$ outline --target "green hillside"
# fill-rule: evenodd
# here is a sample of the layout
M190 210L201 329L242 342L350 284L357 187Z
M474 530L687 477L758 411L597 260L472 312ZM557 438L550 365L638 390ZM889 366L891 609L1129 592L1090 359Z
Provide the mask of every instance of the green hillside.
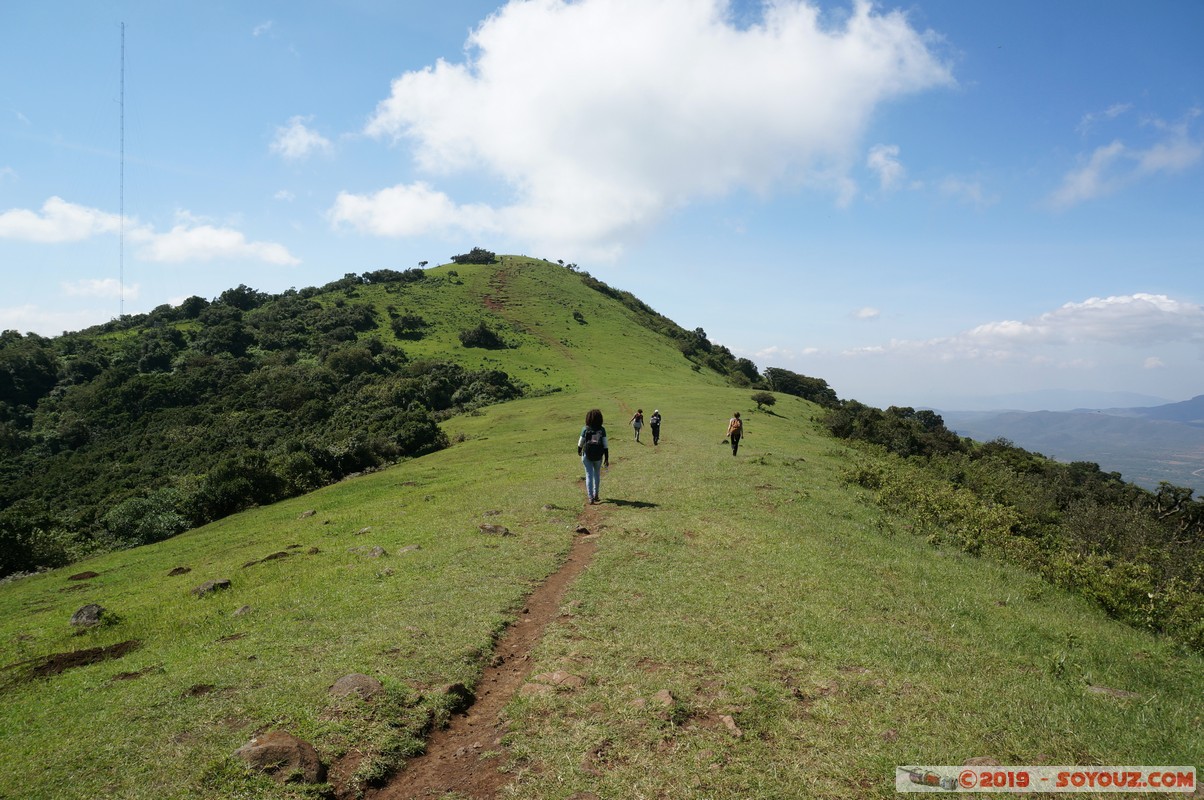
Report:
M816 404L780 392L767 412L709 363L731 359L704 340L664 334L666 322L561 267L508 256L498 265L445 265L398 289L357 283L330 290L378 308L379 323L356 339L383 338L413 361L446 358L471 371L500 370L527 387L523 399L436 414L448 446L280 502L241 511L161 542L105 554L0 586L0 798L260 798L353 796L394 774L459 707L460 686L475 687L501 631L523 619L524 598L562 564L586 524L596 550L530 657L531 676L563 671L576 678L551 691L520 692L505 706L503 741L480 743L487 769L502 767L506 798L837 798L894 796L897 765L957 765L977 756L1005 764L1203 765L1204 660L1182 647L1120 623L1031 574L929 542L849 479L852 468L888 463L881 456L830 437ZM280 730L312 743L330 771L330 784L284 784L249 770L232 754L255 735ZM596 406L605 413L612 455L599 506L585 507L575 443L586 411ZM626 423L636 408L660 409L665 419L660 446L635 442ZM332 697L331 685L352 672L376 677L384 690L370 700ZM458 337L484 320L510 347L465 348ZM737 457L721 441L732 410L743 412L748 433ZM419 338L396 337L387 320L408 313L426 321ZM72 613L91 602L107 609L97 627L72 626ZM224 578L230 588L197 597L193 589Z

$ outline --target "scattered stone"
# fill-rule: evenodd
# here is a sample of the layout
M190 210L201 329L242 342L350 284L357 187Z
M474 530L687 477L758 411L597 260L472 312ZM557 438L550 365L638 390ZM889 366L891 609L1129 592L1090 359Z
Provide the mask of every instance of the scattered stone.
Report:
M178 566L169 571L168 576L173 577L186 574L191 572L191 568L182 566Z
M653 698L655 702L665 708L670 708L675 704L676 700L671 691L667 689L663 689L656 693Z
M233 612L232 616L239 617L244 616L252 611L252 607L248 605L244 605Z
M253 768L269 774L281 783L298 782L310 784L321 783L325 778L325 768L312 745L283 731L274 731L251 739L247 744L237 750L235 754Z
M85 605L76 611L72 616L70 620L70 624L76 627L93 627L101 624L106 611L102 606L93 603Z
M512 535L511 531L504 526L491 524L482 524L478 526L482 533L489 535L508 536Z
M421 550L421 546L417 544L413 544L401 548L397 551L397 555L402 555L407 553L416 551Z
M1132 699L1141 697L1138 693L1101 686L1092 685L1087 688L1089 692L1095 694L1102 694L1121 699Z
M972 757L963 762L963 766L1001 766L1000 762L994 758L985 756L978 757Z
M377 546L367 547L369 546L359 546L357 547L349 548L348 552L355 554L362 555L369 558L379 558L387 554L383 547Z
M731 715L720 715L719 719L728 731L736 738L742 738L743 732L738 726Z
M564 687L570 689L580 688L586 684L585 678L562 670L558 670L550 673L544 673L536 675L531 678L532 682L546 685L554 687Z
M250 561L242 565L243 568L247 568L252 566L271 561L289 557L292 554L284 550L279 552L273 553L260 559Z
M76 581L88 580L99 576L99 573L92 571L87 571L75 574L68 577L67 580Z
M371 532L372 529L371 526L366 526L356 531L355 535L362 535Z
M575 527L574 532L580 535L588 535L591 533L590 529L584 526L578 525L580 526Z
M316 510L308 510L301 513L298 517L298 519L304 519L312 517L316 514Z
M220 579L208 581L194 588L191 593L195 596L201 597L221 591L227 590L231 588L231 581L228 579Z
M329 694L334 697L340 698L355 694L366 700L370 700L379 693L383 691L383 686L379 680L367 675L355 673L347 675L339 679L329 690Z
M307 554L311 555L315 555L320 553L319 547L314 546L307 549Z

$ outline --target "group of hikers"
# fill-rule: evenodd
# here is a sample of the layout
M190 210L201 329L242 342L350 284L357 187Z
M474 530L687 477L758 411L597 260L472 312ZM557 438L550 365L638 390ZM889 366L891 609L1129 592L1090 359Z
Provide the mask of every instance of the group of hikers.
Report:
M609 447L602 412L595 408L587 412L584 425L577 444L577 453L581 457L585 470L586 493L589 504L600 503L600 492L601 469L609 467ZM735 411L727 426L724 443L730 442L733 457L737 454L739 444L744 432L740 411ZM652 433L654 447L659 444L662 417L659 410L655 410L648 421ZM644 421L643 409L638 409L629 422L634 430L635 441L639 443Z

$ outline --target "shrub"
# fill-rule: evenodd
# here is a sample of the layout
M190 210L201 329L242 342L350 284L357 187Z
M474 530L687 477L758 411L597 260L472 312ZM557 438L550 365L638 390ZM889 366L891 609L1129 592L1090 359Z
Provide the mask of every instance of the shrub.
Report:
M504 349L506 345L499 335L482 322L473 328L464 330L459 333L459 338L464 347L475 347L489 349Z

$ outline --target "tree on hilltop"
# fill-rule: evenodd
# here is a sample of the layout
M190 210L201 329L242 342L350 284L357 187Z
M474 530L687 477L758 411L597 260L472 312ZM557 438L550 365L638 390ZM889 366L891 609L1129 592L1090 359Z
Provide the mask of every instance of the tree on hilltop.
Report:
M497 262L497 257L495 253L479 247L474 247L469 253L453 256L451 260L455 263L460 264L492 264Z

